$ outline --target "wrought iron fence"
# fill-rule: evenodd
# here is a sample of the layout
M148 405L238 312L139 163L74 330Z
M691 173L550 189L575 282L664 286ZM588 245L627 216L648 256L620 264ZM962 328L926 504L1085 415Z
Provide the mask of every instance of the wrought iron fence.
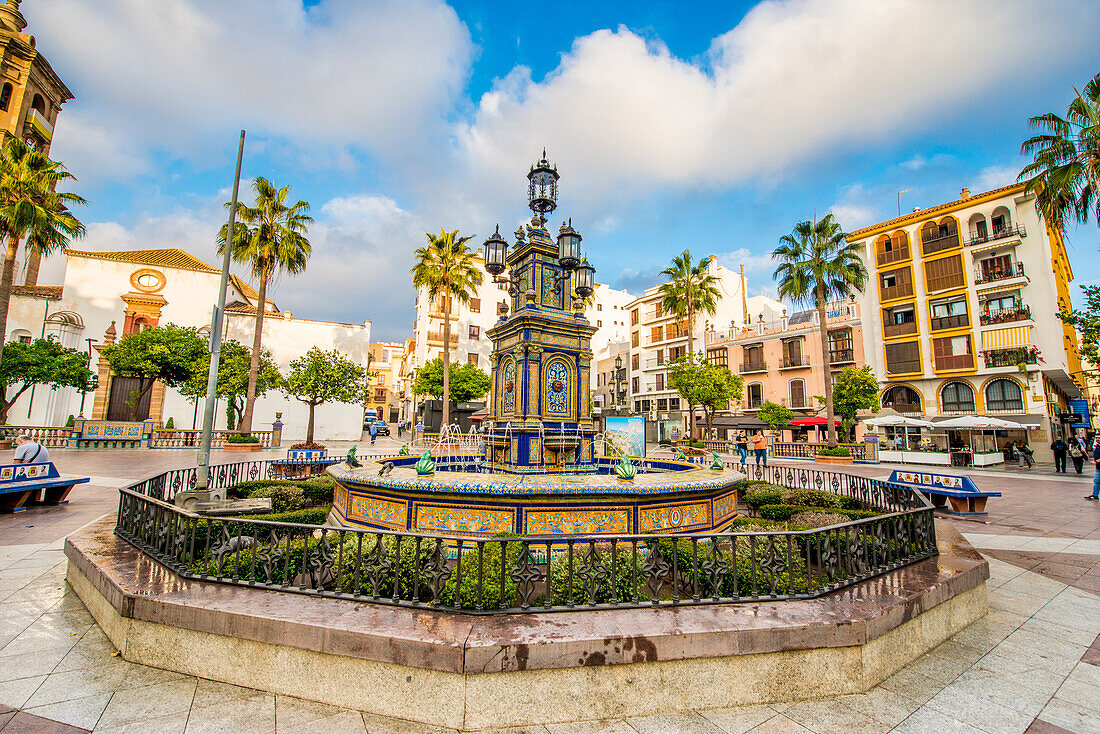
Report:
M797 489L820 489L842 494L883 515L816 529L688 534L476 538L347 528L196 515L170 504L173 493L194 483L194 469L170 471L121 490L116 533L182 577L257 588L464 613L490 613L667 606L814 598L937 554L932 506L917 491L859 476L784 466L748 468L749 477ZM268 476L268 462L243 462L210 468L213 487Z

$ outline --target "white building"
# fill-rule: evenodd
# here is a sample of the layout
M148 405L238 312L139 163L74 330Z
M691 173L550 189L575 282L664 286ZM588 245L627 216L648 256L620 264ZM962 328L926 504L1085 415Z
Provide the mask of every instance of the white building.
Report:
M682 405L678 394L667 385L665 364L686 355L688 340L685 323L662 309L658 284L627 305L630 311L630 397L634 412L646 415L657 423L657 439L664 439L674 426L682 433L687 427L687 405ZM697 352L704 350L704 334L708 331L740 327L758 320L773 321L781 318L784 308L780 302L764 296L748 297L743 267L738 273L718 264L717 257L710 255L708 272L715 277L720 296L714 315L703 314L696 317L694 325L694 347Z
M599 361L611 356L615 347L629 341L630 327L628 321L630 311L628 307L634 297L627 291L614 289L605 284L595 283L593 300L586 311L586 319L598 329L590 341L594 360ZM592 373L592 387L596 388L596 372Z
M220 282L220 270L177 248L112 252L67 251L63 285L14 287L8 325L9 340L30 339L53 334L66 346L87 350L130 333L161 324L199 327L208 332ZM366 365L371 323L349 324L296 318L267 301L262 344L285 375L291 361L315 346L326 350L337 348L355 362ZM81 393L73 388L55 391L36 389L33 399L28 391L8 413L11 424L63 425L68 416L80 414ZM99 390L86 396L84 415L93 419L125 419L129 414L124 402L132 388L125 378L113 378L96 350L91 357L91 370L100 376ZM243 280L233 275L227 288L225 337L252 347L258 293ZM308 407L274 390L257 401L254 428L265 429L282 413L283 435L290 440L304 438ZM202 422L199 408L176 391L157 384L141 410L150 418L164 423L171 417L176 428L190 428ZM324 404L316 410L316 436L323 439L358 439L361 435L363 405ZM218 427L224 427L224 410L219 407L216 417Z
M1066 400L1081 398L1083 382L1076 333L1057 318L1057 311L1071 309L1068 285L1073 276L1064 243L1043 221L1021 183L975 195L965 188L958 199L855 231L849 239L861 245L871 278L862 297L866 362L883 383L882 404L904 413L923 416L992 415L1043 426L1029 435L1038 456L1049 459L1051 437L1065 432L1057 416L1070 410ZM1009 439L1002 435L998 447Z

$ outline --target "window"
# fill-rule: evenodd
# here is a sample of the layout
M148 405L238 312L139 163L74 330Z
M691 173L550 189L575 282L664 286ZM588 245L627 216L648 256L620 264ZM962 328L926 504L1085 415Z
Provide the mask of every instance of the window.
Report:
M761 383L751 383L747 388L748 409L756 409L760 408L763 402L763 388Z
M891 386L882 394L881 403L884 408L891 408L900 413L921 414L921 401L920 394L915 390L905 385Z
M13 85L9 82L5 82L0 90L0 111L8 111L13 90Z
M680 410L680 400L677 396L673 398L669 398L669 410Z
M924 265L927 291L932 292L965 286L966 280L961 256L957 255L927 262Z
M1016 382L1008 379L998 379L989 383L985 389L986 407L987 411L1023 411L1023 397L1022 390Z
M1011 258L1008 254L996 257L988 258L980 262L981 278L983 282L1010 276L1013 271Z
M656 365L664 365L664 350L659 348L656 352Z
M632 354L631 357L631 367L634 371L639 369L640 358L639 354Z
M479 298L470 298L470 311L474 313L480 313L481 306L481 302Z
M650 343L656 343L662 341L663 331L662 327L659 326L655 327L651 327L651 338Z
M1005 310L1010 310L1016 308L1017 304L1017 297L1013 295L996 298L990 298L984 302L985 309L987 313L996 313Z
M386 399L386 388L376 388L374 391L374 400L377 402L384 402Z
M639 321L639 309L633 309L631 313L631 325L638 325Z
M975 397L973 389L967 382L953 382L947 384L941 391L941 405L943 412L973 412L975 408Z
M598 303L597 306L597 311L602 311L602 304Z
M788 367L793 367L802 366L804 363L802 356L802 343L801 339L791 339L783 342L783 366Z
M657 302L655 305L654 318L662 318L664 315L664 311L663 306L661 302Z
M931 324L932 330L937 330L970 326L967 308L967 301L965 297L931 304L932 313Z
M29 335L19 335L18 338L20 344L29 345L32 341L32 337Z
M660 391L665 389L665 375L662 373L658 373L656 376L656 390Z
M805 382L801 379L794 379L789 382L789 391L790 407L795 408L802 407L806 404L805 397Z
M668 407L668 400L665 398L659 398L657 401L657 411L667 411Z
M631 387L632 392L636 394L640 391L639 386L640 382L638 377L632 378Z
M480 327L476 325L469 325L469 338L473 340L479 339L480 335Z
M897 286L897 279L896 272L891 272L883 275L882 279L882 283L884 288L892 288Z
M475 367L479 366L479 355L472 353L467 355L467 363Z
M597 323L597 328L602 328L602 320L598 320Z
M941 370L966 369L973 369L974 363L971 347L970 334L947 338L932 339L935 368Z
M670 347L668 353L668 361L674 361L683 357L686 353L686 346Z
M35 94L31 106L35 110L45 117L46 114L46 106L44 98L39 94Z
M885 344L886 368L888 374L901 374L921 372L919 346L917 342L903 342Z
M885 301L913 295L912 284L912 274L910 268L904 267L883 273L880 277L880 300Z
M632 335L631 342L633 347L639 347L639 332L633 332Z
M711 349L707 350L706 355L707 361L712 364L719 366L728 366L728 349L724 347Z
M752 371L764 369L763 349L762 345L754 345L743 347L743 358L742 371Z

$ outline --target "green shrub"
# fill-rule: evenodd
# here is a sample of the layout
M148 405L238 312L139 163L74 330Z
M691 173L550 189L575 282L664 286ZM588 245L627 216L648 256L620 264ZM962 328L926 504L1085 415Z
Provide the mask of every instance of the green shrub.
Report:
M835 447L824 447L817 451L818 455L833 457L850 457L851 453L849 448L845 446L837 446Z
M484 544L480 563L482 571L481 603L484 608L515 607L517 592L515 583L509 573L515 566L522 548L520 542L490 542ZM463 553L463 573L461 587L457 584L457 573L452 573L439 595L439 604L467 609L477 609L478 591L477 572L479 561L477 548ZM503 589L501 585L502 550L505 567ZM512 536L497 535L502 538Z
M744 495L744 500L754 511L758 511L760 506L781 503L783 494L786 490L779 486L766 483L761 483L756 485L751 491Z
M838 513L815 511L797 513L790 518L789 523L792 526L811 529L825 527L842 524L848 522L849 518Z
M271 498L273 512L280 513L295 511L305 508L308 502L301 486L291 483L277 485L257 488L249 494L249 498Z
M225 437L225 442L232 444L250 444L259 443L260 441L259 437L248 434L231 434Z
M313 538L308 538L308 551L306 539L299 536L287 542L283 542L271 549L249 547L223 556L219 562L217 558L201 559L192 564L193 573L209 576L234 577L247 580L273 584L292 584L303 567L303 560L317 549L319 541Z
M702 449L705 448L704 442L700 440L694 440L689 442L689 445L694 448Z
M165 430L171 430L175 428L174 423L174 419L170 416L165 424Z
M783 492L781 501L783 504L825 508L837 508L841 506L841 496L831 492L814 489L788 489Z
M65 427L74 427L75 423L75 415L70 414L67 419L66 424L65 422Z
M246 516L251 520L261 520L310 525L324 525L332 505L328 504L285 512L277 512Z
M323 476L314 477L300 483L305 499L314 504L332 504L334 499L335 481L327 476Z
M238 483L227 491L239 498L249 498L254 490L275 486L282 486L293 483L286 480L265 479L261 480L250 480Z
M621 546L614 555L614 570L612 552L609 547L591 546L577 544L573 550L572 566L573 570L572 583L569 583L569 555L565 552L555 552L550 562L549 589L551 599L554 604L566 604L570 602L578 606L588 605L590 598L589 580L577 572L587 565L601 564L606 572L591 590L591 601L598 604L632 601L634 592L632 562L632 554L628 544ZM643 574L639 571L637 577L639 599L649 599L648 590L645 586ZM639 553L638 564L645 561Z
M762 518L779 522L789 521L793 516L803 512L820 512L821 508L802 505L780 504L761 505L757 511ZM829 508L833 513L845 516L849 520L857 520L880 515L881 513L870 510L865 510L837 508Z
M427 571L436 546L435 541L422 541L418 553L415 541L403 540L399 544L396 536L365 533L348 533L344 542L342 559L337 578L338 588L341 592L373 596L393 597L396 588L398 599L431 601L431 580ZM442 553L446 554L446 547L442 546Z
M782 523L778 523L760 518L740 516L733 519L727 527L728 531L735 532L739 531L746 532L760 532L783 531L789 529Z
M715 576L715 567L710 565L710 542L700 541L693 545L689 539L680 540L673 551L672 540L662 540L657 543L661 553L671 563L672 554L676 553L679 572L678 586L681 596L693 594L697 585L701 597L764 596L772 594L792 594L807 593L810 589L810 581L803 553L797 544L791 545L789 554L786 541L780 536L771 542L766 536L736 538L736 563L730 542L721 542L713 555L721 560L725 570ZM767 568L775 566L770 563L761 563L775 558L783 558L782 571L769 577ZM755 572L751 558L754 554L757 562Z

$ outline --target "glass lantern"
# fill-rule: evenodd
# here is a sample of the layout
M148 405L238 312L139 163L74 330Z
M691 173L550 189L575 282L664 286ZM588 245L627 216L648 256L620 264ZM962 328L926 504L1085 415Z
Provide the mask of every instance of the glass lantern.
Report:
M585 258L576 268L576 284L575 289L578 295L582 298L588 298L593 292L594 288L593 284L594 280L594 269Z
M485 269L491 274L495 276L504 271L506 263L507 251L507 244L500 235L498 225L493 235L483 243Z
M559 263L567 272L576 268L581 258L580 248L581 236L569 224L563 223L558 236L558 257Z

